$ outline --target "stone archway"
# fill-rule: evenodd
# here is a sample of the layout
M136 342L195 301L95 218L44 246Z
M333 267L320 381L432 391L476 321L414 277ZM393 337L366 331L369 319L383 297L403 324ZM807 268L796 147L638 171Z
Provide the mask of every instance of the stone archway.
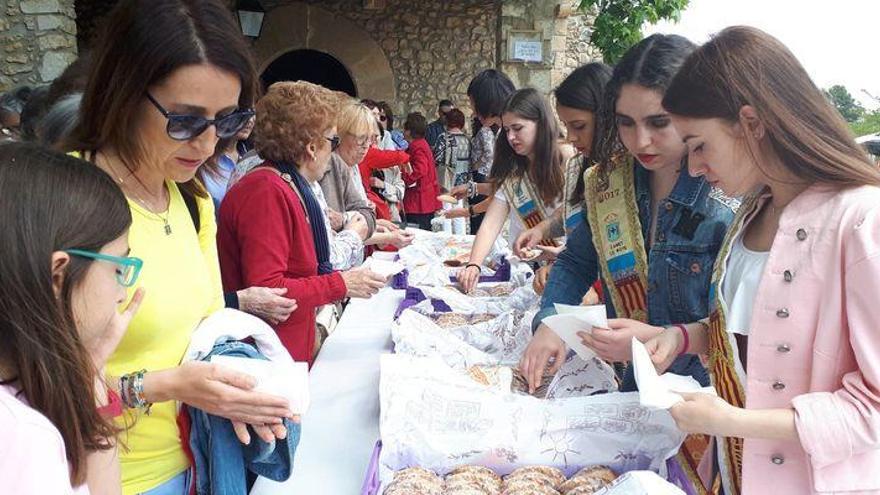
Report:
M376 41L363 29L350 21L335 15L319 7L296 2L272 9L266 14L261 34L254 44L259 72L263 73L274 62L285 54L298 50L310 50L324 53L337 60L344 66L354 83L356 92L360 96L377 100L395 101L396 85L389 61Z
M350 74L343 64L334 57L326 53L309 49L298 49L283 54L270 63L260 77L265 88L277 81L291 81L302 80L318 84L330 89L344 92L354 97L358 96L357 88Z

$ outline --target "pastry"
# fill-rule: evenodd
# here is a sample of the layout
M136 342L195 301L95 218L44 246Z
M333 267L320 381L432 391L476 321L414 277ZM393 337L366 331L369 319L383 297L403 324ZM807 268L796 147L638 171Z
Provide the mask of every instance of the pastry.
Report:
M505 478L504 485L505 488L512 486L519 482L527 482L531 484L540 485L555 489L560 483L553 478L540 472L531 471L517 474L518 475L511 475Z
M529 261L533 260L538 257L542 254L542 250L531 248L533 249L524 249L521 254L523 255L521 259L524 261Z
M443 495L442 485L438 483L433 483L414 476L412 477L407 477L397 480L391 482L384 492L384 495Z
M472 473L459 473L457 474L448 476L446 479L446 484L447 488L451 486L465 484L477 487L496 494L501 488L501 481L497 479L484 474Z
M516 482L502 491L500 495L559 495L558 491L545 486L532 484L527 482Z
M561 492L565 495L593 495L606 486L606 485L597 486L593 485L580 485L566 492Z
M577 495L590 494L612 483L618 477L613 471L604 466L593 466L581 470L568 480L561 484L558 488L565 495L575 492L571 495Z
M511 386L511 391L517 393L529 395L529 388L527 379L518 368L514 368L513 373L513 378ZM550 384L555 376L555 374L545 374L542 378L542 382L531 395L538 398L544 398L546 395Z
M510 473L507 478L515 478L522 475L536 473L548 478L553 482L552 486L555 487L559 485L566 480L565 474L560 470L554 467L537 465L535 466L527 466L519 468Z
M575 477L582 476L601 479L609 483L615 481L618 477L616 473L606 466L599 465L581 469L579 472L575 474Z
M483 466L471 465L463 465L455 468L448 473L447 478L459 474L476 474L486 476L492 479L497 480L499 484L502 478L491 469Z
M472 485L464 484L458 484L460 485L449 486L443 491L444 495L497 495L498 491L489 491Z
M480 313L471 315L452 312L436 314L431 316L435 323L442 328L453 328L468 325L474 325L494 319L497 315L494 315L486 313Z
M439 483L440 477L435 473L427 469L420 467L411 467L396 472L393 479L396 480L402 477L412 476L412 475L425 477L429 479L436 479Z

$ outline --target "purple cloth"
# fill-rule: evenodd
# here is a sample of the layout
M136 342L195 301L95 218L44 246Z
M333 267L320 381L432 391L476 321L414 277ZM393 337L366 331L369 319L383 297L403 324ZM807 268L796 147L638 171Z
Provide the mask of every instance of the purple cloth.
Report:
M478 282L505 282L510 280L511 276L511 266L505 258L493 275L482 275L479 277ZM449 277L452 282L457 282L457 277L453 275Z
M361 491L361 495L379 495L378 491L380 487L378 472L379 459L382 447L382 442L380 440L376 442L366 474L364 482Z

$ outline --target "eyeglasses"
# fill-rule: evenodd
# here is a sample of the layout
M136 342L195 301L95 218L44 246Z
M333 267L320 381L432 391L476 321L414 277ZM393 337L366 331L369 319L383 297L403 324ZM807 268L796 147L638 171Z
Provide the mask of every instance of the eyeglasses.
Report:
M64 250L68 254L100 261L110 262L117 265L116 276L118 281L123 287L132 287L136 282L143 265L143 260L136 257L120 257L76 249Z
M210 119L196 115L175 114L169 112L151 95L147 92L146 96L167 120L166 131L169 137L178 141L185 141L190 140L202 134L210 126L214 124L218 138L225 139L232 137L245 127L249 119L256 114L252 109L237 110L220 118Z
M351 134L355 139L356 144L360 147L363 147L368 145L378 138L378 136L369 134L365 135L357 135Z
M326 137L325 135L325 139L327 139L331 144L331 151L337 151L335 150L339 147L341 140L339 136Z

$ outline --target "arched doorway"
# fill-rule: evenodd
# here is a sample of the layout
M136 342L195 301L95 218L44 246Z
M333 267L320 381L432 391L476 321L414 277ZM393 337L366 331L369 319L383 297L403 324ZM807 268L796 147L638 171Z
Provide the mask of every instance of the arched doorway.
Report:
M283 54L271 62L261 75L261 79L265 88L277 81L294 81L301 80L318 84L333 90L342 91L354 97L358 95L356 86L345 66L334 57L321 51L309 49L296 49Z
M281 57L298 50L311 50L330 56L342 66L352 81L358 97L368 97L375 100L396 101L396 84L390 63L383 50L367 31L353 22L317 6L295 1L268 10L260 37L254 41L253 47L260 71L264 72Z

